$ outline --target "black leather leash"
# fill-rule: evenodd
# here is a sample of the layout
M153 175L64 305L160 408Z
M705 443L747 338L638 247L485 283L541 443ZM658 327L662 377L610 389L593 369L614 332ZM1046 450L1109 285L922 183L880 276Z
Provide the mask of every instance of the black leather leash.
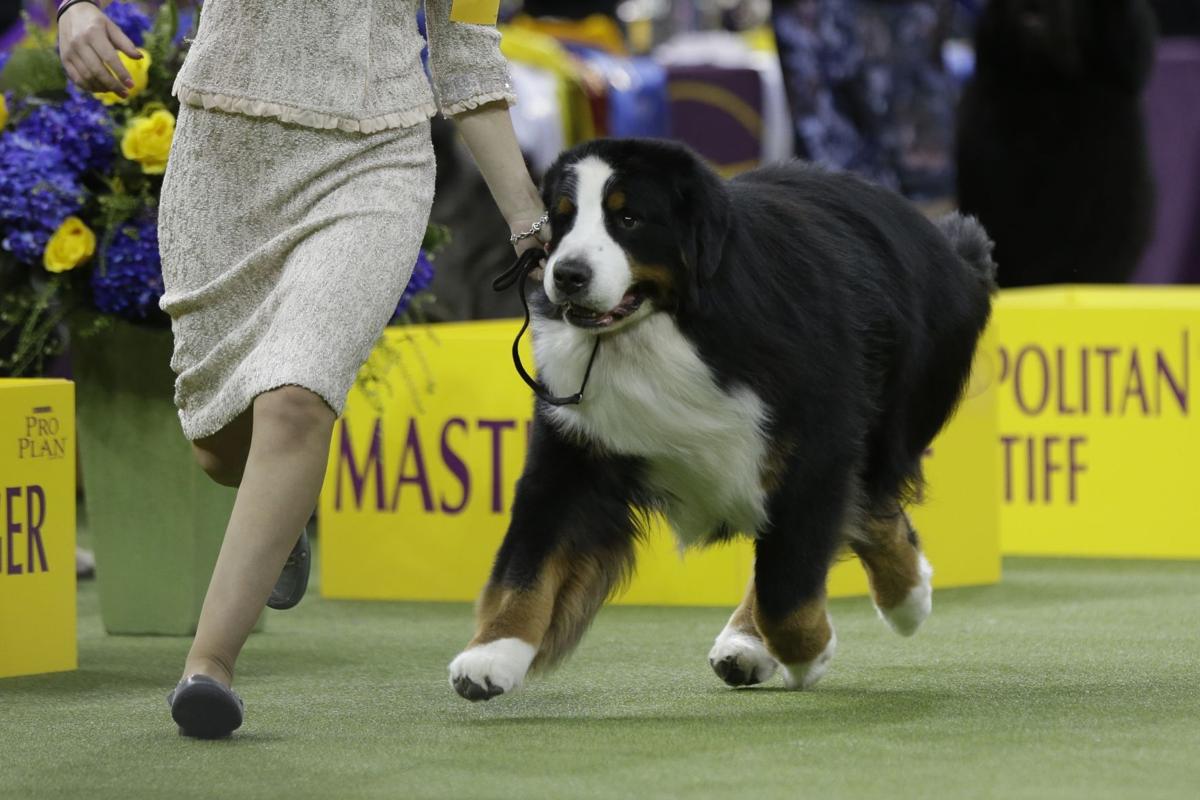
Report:
M581 403L598 351L600 340L598 335L589 359L581 387L577 393L564 397L553 396L547 387L528 373L521 362L519 347L521 339L531 324L531 315L526 288L527 278L532 271L537 268L545 257L545 253L536 247L526 251L506 270L494 279L492 286L495 291L502 293L518 283L525 314L524 322L513 343L512 354L515 367L520 376L541 400L553 406L575 405Z

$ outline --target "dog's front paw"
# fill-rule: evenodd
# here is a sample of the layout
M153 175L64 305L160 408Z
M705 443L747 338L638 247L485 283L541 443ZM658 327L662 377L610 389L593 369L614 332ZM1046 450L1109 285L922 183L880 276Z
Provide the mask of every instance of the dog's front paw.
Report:
M811 661L793 664L784 664L783 676L786 688L799 691L811 689L826 673L836 650L837 640L836 634L831 628L831 638L821 653Z
M763 642L755 636L727 628L721 632L708 656L710 665L716 674L727 684L735 687L752 685L764 682L772 677L779 664L769 652Z
M487 700L504 693L513 691L521 685L536 653L534 646L516 638L506 638L469 648L458 655L449 665L449 680L454 689L463 697L472 701Z

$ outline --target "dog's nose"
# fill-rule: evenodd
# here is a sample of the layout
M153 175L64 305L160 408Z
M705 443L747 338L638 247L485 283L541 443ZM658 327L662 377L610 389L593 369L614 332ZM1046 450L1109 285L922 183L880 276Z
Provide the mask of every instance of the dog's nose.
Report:
M554 265L553 272L555 286L563 296L569 298L578 294L587 287L592 276L591 268L582 260L574 259L560 261Z

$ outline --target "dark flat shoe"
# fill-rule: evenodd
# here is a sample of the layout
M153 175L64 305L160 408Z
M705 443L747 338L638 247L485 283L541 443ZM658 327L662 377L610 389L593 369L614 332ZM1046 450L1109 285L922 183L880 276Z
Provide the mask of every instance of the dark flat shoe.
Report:
M173 717L182 735L202 739L213 739L226 737L242 725L244 714L244 703L235 692L209 676L198 674L182 680L168 696L167 701Z
M308 585L311 566L311 549L307 531L304 529L292 550L267 602L268 607L277 610L287 610L297 605L304 596Z

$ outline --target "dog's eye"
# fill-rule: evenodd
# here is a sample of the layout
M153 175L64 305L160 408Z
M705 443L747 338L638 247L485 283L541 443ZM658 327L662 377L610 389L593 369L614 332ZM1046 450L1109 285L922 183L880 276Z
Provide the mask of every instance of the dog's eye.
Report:
M637 217L627 212L618 214L618 221L623 228L630 229L636 228L640 224L641 220Z

